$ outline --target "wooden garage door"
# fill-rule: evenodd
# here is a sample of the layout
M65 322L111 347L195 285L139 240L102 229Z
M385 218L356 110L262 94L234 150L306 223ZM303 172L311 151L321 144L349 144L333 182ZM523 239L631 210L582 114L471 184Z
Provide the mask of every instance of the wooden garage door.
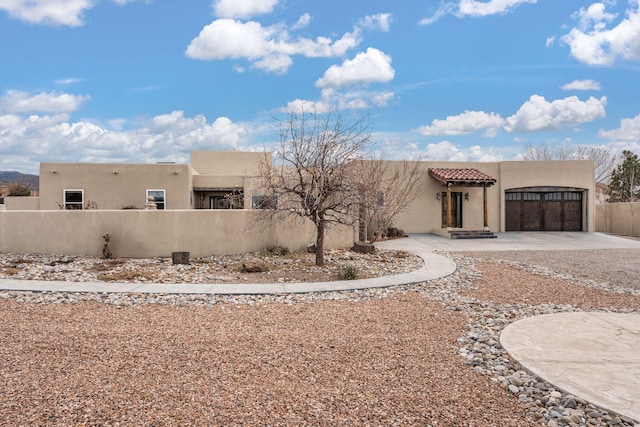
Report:
M505 207L506 231L582 231L582 193L578 191L542 191L536 192L529 191L525 192L505 192Z

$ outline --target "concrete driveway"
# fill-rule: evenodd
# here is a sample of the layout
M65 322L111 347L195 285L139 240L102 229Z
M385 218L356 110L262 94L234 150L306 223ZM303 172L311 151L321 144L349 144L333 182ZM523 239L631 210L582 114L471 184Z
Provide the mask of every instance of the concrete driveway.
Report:
M434 250L439 250L452 252L459 251L507 251L530 250L575 250L598 249L640 249L640 240L635 240L594 232L507 232L505 233L495 233L498 237L494 239L484 239L454 240L431 234L411 234L410 237Z

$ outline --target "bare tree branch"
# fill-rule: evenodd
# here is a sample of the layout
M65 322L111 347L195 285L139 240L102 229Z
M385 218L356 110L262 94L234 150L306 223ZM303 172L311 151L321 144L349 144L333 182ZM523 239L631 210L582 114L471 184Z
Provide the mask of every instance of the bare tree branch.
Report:
M537 161L560 160L590 160L594 162L595 170L595 178L597 183L608 183L611 177L611 173L621 157L606 146L584 145L573 145L566 143L561 143L550 145L546 143L542 143L536 146L529 144L525 146L525 150L522 154L523 160Z

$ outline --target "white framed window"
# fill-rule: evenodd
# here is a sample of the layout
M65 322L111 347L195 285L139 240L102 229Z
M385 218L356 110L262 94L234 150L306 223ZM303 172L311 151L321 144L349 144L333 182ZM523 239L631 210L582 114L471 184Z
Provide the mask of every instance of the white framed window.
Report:
M153 201L156 205L156 209L160 210L164 210L166 205L166 191L163 189L147 189L146 192L147 201L149 197L153 197Z
M82 210L84 206L84 189L63 189L63 206L65 210Z

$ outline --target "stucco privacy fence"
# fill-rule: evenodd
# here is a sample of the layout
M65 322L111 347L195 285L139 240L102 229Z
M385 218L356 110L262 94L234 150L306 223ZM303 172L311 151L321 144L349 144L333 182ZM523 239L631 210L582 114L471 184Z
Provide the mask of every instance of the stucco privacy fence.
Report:
M97 210L18 211L0 210L0 252L57 254L101 256L104 241L102 236L108 233L111 237L110 245L114 257L170 257L173 251L188 251L192 257L243 253L260 251L269 245L281 245L293 250L306 250L308 244L315 241L315 228L311 222L282 222L267 226L257 225L258 212L250 210ZM331 249L352 246L355 230L351 227L331 228L325 238L326 249Z
M596 205L596 231L605 233L640 237L640 201L633 203L616 203L600 204Z

